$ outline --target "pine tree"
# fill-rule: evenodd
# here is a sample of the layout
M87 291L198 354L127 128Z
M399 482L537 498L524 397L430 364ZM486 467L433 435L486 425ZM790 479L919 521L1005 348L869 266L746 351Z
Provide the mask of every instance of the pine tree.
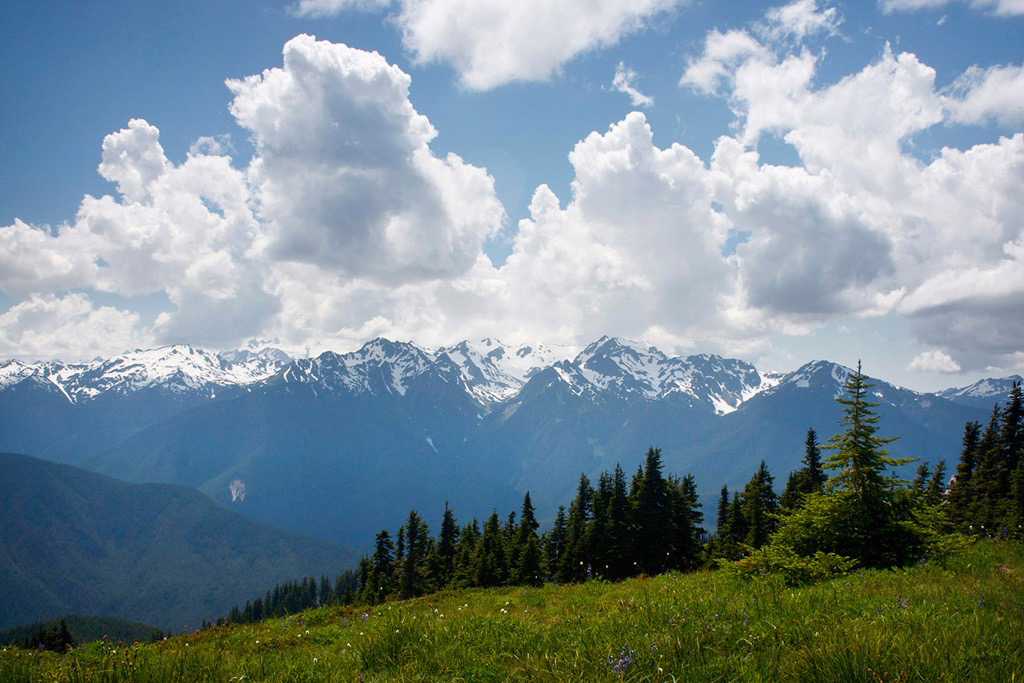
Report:
M730 502L728 489L727 485L723 485L720 492L720 496L717 509L717 515L716 532L718 536L723 536L726 532L728 527L729 507Z
M1024 452L1024 406L1022 406L1022 392L1021 383L1018 381L1013 384L1007 405L1003 412L1002 417L1001 439L1007 471L1011 473L1015 471Z
M1001 440L1001 413L997 404L977 446L975 469L972 481L972 496L969 505L968 530L977 533L989 533L993 531L1001 515L1004 500L1007 496L1009 489L1009 473Z
M375 550L371 559L372 566L367 577L367 591L364 596L372 605L386 600L393 590L394 582L395 564L394 547L389 534L386 530L381 530L375 538Z
M977 453L980 442L981 427L979 422L974 421L966 423L962 439L962 448L959 462L954 476L951 482L947 498L948 506L948 514L952 522L962 530L967 530L972 523L971 514L972 510L974 485L973 478L976 465Z
M429 562L431 583L433 588L438 589L444 588L451 584L454 578L459 536L459 530L454 515L448 505L448 501L445 501L445 506L438 538Z
M609 556L606 562L605 573L612 580L622 579L630 575L634 566L630 558L635 555L634 542L631 526L631 508L628 494L625 473L617 463L612 476L612 492L608 507L608 518Z
M704 531L702 527L703 517L694 479L692 475L687 475L681 480L672 476L670 486L672 506L672 529L673 535L669 568L681 570L695 569L700 563L701 541Z
M895 525L896 512L893 508L898 481L888 475L888 468L910 463L912 459L891 458L884 446L896 439L877 436L879 418L873 411L877 404L866 400L872 386L862 372L860 361L855 372L850 373L844 385L846 396L836 399L845 409L840 425L846 429L831 438L827 447L834 452L824 463L824 468L838 471L829 482L829 490L839 495L836 500L844 506L846 534L840 554L852 557L869 566L886 566L899 563L903 553L911 552L910 547L902 544L907 540Z
M405 557L399 572L399 595L403 598L417 597L425 592L425 567L427 555L429 531L425 523L415 510L411 510L405 526L406 546Z
M567 520L565 506L559 506L553 526L550 533L546 535L546 541L544 545L545 562L549 575L556 581L560 580L560 573L561 561L565 548Z
M557 580L561 582L572 582L585 580L590 561L588 543L588 527L592 517L594 492L586 475L582 473L577 490L577 496L570 506L566 526L564 550L559 559Z
M925 493L925 502L929 505L939 505L942 501L943 496L946 490L945 481L946 467L945 462L940 460L932 474Z
M646 454L645 461L635 498L636 560L642 572L652 574L659 572L665 567L667 555L670 551L669 540L672 536L670 508L666 483L662 473L661 450L651 447Z
M529 492L525 493L522 505L520 519L510 551L512 559L512 574L511 579L513 583L525 583L534 584L541 580L541 553L539 541L536 531L539 527Z
M783 493L779 500L781 507L789 509L793 509L800 506L805 495L823 491L827 476L821 467L821 451L818 445L816 431L809 428L805 440L805 454L803 460L804 466L790 473Z
M778 500L773 489L774 480L765 463L762 459L758 470L745 487L742 496L742 504L743 516L748 527L746 535L742 542L756 549L765 545L776 528L777 524L775 515L778 507Z
M930 480L931 474L929 466L927 462L923 462L918 466L912 486L914 492L923 497L927 489Z
M480 540L477 544L475 563L475 585L482 587L500 586L505 583L508 571L507 558L505 546L505 538L497 512L495 510L485 523Z

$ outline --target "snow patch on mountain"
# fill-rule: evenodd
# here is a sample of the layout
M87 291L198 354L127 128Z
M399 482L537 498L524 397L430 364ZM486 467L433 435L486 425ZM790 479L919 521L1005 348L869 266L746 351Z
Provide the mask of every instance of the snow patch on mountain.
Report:
M1024 382L1024 379L1019 374L1004 378L986 378L964 387L955 387L935 392L940 397L957 402L980 406L997 402L1004 402L1007 398L1014 382Z

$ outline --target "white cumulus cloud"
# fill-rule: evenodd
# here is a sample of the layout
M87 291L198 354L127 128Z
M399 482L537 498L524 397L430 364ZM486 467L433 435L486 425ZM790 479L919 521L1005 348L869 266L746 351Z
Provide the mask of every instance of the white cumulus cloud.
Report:
M961 367L954 359L944 352L939 350L931 350L922 353L913 358L906 369L911 372L935 372L945 374L955 374L961 372Z
M427 145L437 134L427 118L417 113L408 98L410 77L375 54L301 35L284 45L284 65L227 85L236 94L230 109L240 124L252 133L257 152L248 172L267 232L264 248L269 259L308 262L355 276L374 278L396 284L405 281L451 276L471 268L487 236L500 227L504 214L488 174L451 153L445 158L435 157Z

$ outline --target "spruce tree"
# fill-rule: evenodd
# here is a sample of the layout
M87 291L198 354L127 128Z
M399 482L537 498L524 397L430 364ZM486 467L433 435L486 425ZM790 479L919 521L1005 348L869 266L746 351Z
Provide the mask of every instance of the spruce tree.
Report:
M729 496L728 487L724 484L721 489L717 510L717 516L716 531L717 535L721 537L725 534L728 527L729 505L730 501Z
M790 473L782 495L779 500L781 507L789 509L793 509L800 506L805 495L823 491L827 476L822 469L821 460L821 451L818 445L816 431L809 428L805 440L805 454L803 460L804 466Z
M394 547L389 534L385 529L376 534L375 543L375 550L371 559L372 564L367 579L367 589L363 598L374 604L384 601L393 590L395 566Z
M667 555L670 551L669 540L672 536L670 507L666 483L662 473L661 450L651 447L646 454L645 461L635 499L636 560L641 571L652 575L664 569Z
M972 511L974 485L973 478L976 465L977 453L980 442L981 428L980 423L973 421L966 423L962 439L962 448L959 462L948 492L947 500L948 504L948 514L952 522L962 530L967 530L972 523L971 515Z
M631 510L625 475L621 467L617 464L612 476L612 492L608 507L608 517L609 555L605 572L609 579L616 580L624 578L631 574L633 565L630 558L634 556L634 538L631 527Z
M776 528L777 522L775 515L778 507L778 500L773 489L774 480L767 467L766 463L762 460L758 470L745 487L742 496L742 504L743 516L747 525L747 532L743 542L756 549L765 545Z
M870 388L874 386L862 372L859 361L857 369L849 374L844 384L845 396L836 399L845 409L840 424L845 430L832 437L827 448L833 451L824 464L824 468L836 470L837 474L829 480L828 489L837 495L836 501L842 505L846 536L838 553L853 558L869 566L886 566L899 563L904 553L913 552L904 535L896 525L896 520L903 513L894 509L898 481L888 475L889 468L909 463L912 459L891 458L884 446L896 439L877 436L879 417L872 411L878 405L867 400Z
M454 515L448 505L448 501L445 501L445 506L438 538L429 561L431 585L435 589L440 589L448 586L453 581L458 547L459 531Z
M567 520L565 506L559 506L552 529L546 536L544 547L545 562L549 576L556 581L560 581L561 573L560 569L562 557L565 549Z
M922 462L918 466L912 488L915 493L923 497L928 487L931 476L931 472L927 462Z
M992 532L1001 516L1003 502L1009 492L1009 473L1001 440L1001 412L997 404L978 444L974 474L972 480L972 497L969 503L968 530L977 533L987 534Z
M570 506L566 526L564 550L559 559L558 573L557 577L560 582L571 582L582 581L587 578L587 568L591 560L588 545L588 527L592 518L594 493L586 474L581 474L576 497Z
M477 545L475 561L475 585L482 587L489 587L503 585L506 580L508 571L507 558L505 547L506 541L496 509L484 525L483 532Z
M925 502L929 505L938 505L941 503L946 490L946 484L945 480L946 468L945 462L940 460L932 474L925 493Z

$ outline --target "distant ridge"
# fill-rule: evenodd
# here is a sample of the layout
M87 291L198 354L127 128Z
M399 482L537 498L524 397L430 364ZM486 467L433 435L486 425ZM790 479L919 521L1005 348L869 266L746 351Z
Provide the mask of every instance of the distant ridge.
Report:
M66 465L55 464L22 455L0 453L0 600L0 629L68 614L101 614L151 624L166 631L198 627L202 619L215 619L233 606L281 581L351 569L357 557L343 546L251 521L214 503L204 495L190 488L158 484L130 484Z

